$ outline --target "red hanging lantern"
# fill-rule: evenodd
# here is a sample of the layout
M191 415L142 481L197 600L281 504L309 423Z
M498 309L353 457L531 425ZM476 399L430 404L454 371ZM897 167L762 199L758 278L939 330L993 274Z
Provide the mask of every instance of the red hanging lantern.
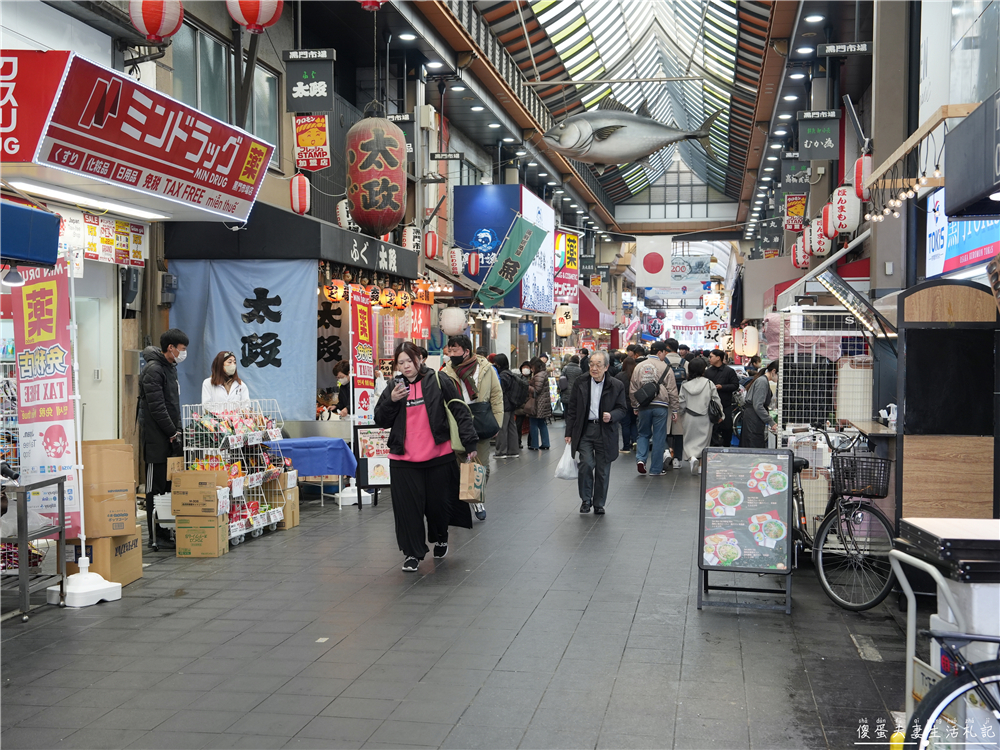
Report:
M365 290L369 297L370 303L374 306L379 304L381 289L375 285L367 285Z
M424 236L424 249L425 259L434 260L439 255L439 238L436 232L432 231L427 231Z
M468 276L473 277L477 276L479 274L480 262L480 256L478 252L473 250L468 255Z
M325 298L331 302L338 302L344 299L347 287L345 282L341 280L332 280L328 285L324 286L323 291Z
M265 28L271 26L279 20L283 9L283 0L226 0L227 9L231 17L239 24L246 27L249 32L256 34L262 33Z
M182 3L178 0L129 0L129 16L133 26L151 42L160 43L177 32L182 25L184 13Z
M310 209L310 186L309 181L304 174L298 173L291 178L290 182L291 206L294 212L300 215L306 214Z
M394 305L397 310L404 310L409 307L412 301L411 295L407 291L403 290L398 292L397 291Z
M363 9L370 11L378 11L381 7L387 0L359 0L360 3Z
M805 250L803 237L801 235L794 243L792 247L792 259L794 267L800 269L808 268L809 262L809 255Z
M870 189L865 187L864 183L870 178L872 166L872 155L864 155L856 160L854 171L854 183L855 193L857 197L864 201L870 200Z
M346 136L347 190L351 216L364 232L376 237L385 234L395 228L403 218L406 205L406 164L405 137L401 129L394 123L382 118L364 118L351 127Z
M820 221L821 231L824 236L831 239L837 237L839 233L835 220L836 214L835 208L832 203L828 203L823 207Z
M379 300L379 304L384 308L390 308L394 305L396 298L396 292L390 287L386 287L381 290Z

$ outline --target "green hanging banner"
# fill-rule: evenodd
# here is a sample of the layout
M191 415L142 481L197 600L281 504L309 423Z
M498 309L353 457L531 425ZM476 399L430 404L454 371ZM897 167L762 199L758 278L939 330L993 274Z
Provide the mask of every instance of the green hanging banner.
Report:
M518 284L530 266L548 232L528 221L518 214L499 251L495 262L483 281L477 297L484 307L491 307L501 303L508 292Z

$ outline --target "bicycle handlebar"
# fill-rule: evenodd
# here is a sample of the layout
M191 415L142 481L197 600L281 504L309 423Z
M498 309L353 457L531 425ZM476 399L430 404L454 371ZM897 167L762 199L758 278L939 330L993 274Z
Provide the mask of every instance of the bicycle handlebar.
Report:
M960 640L995 643L1000 644L1000 637L996 636L946 631L924 630L923 629L918 632L922 635L927 636L936 640Z

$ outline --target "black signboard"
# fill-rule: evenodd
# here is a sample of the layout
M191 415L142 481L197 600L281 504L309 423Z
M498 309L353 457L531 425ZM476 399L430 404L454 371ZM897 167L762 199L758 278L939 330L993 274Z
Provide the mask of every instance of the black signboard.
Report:
M797 116L798 121L799 151L801 158L808 161L815 160L833 160L839 158L840 142L840 130L838 118L821 119L816 117L806 117L806 115L821 114L831 114L827 112L819 113L809 112L799 112Z
M609 264L600 264L596 266L596 272L600 274L602 283L608 283L610 280L610 268L611 268Z
M781 218L764 219L758 223L755 245L755 251L751 256L750 260L778 257L781 253L784 232Z
M593 274L596 274L596 256L590 256L580 255L579 262L579 271L581 277L586 278Z
M838 56L869 55L873 55L873 42L853 42L851 43L840 43L818 44L816 52L817 57Z
M432 152L430 155L430 160L435 161L462 161L464 158L464 152Z
M707 572L713 571L737 572L788 576L791 572L794 547L792 536L792 475L793 455L790 450L776 450L729 448L708 448L703 452L699 533L699 564L706 589L742 590L786 595L786 611L790 611L789 577L785 590L742 589L737 587L707 587ZM699 609L703 602L699 591Z
M285 66L286 110L292 113L333 111L334 106L334 62L336 58L336 51L332 48L307 50L284 50L282 56Z
M403 132L406 143L406 150L408 163L415 161L414 145L416 141L417 126L414 114L409 113L386 114L386 119L397 124Z
M948 132L945 138L945 177L948 187L945 197L945 212L949 217L970 218L981 216L996 217L1000 212L1000 203L989 198L1000 189L1000 158L994 158L994 154L1000 154L1000 90L998 90Z

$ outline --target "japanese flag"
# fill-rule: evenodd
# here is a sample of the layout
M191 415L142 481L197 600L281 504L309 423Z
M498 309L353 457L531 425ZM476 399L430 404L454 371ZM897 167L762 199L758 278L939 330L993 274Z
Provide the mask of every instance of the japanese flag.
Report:
M636 286L668 288L671 286L671 272L672 236L662 235L658 236L637 236L637 246L638 262L635 267L636 273Z

